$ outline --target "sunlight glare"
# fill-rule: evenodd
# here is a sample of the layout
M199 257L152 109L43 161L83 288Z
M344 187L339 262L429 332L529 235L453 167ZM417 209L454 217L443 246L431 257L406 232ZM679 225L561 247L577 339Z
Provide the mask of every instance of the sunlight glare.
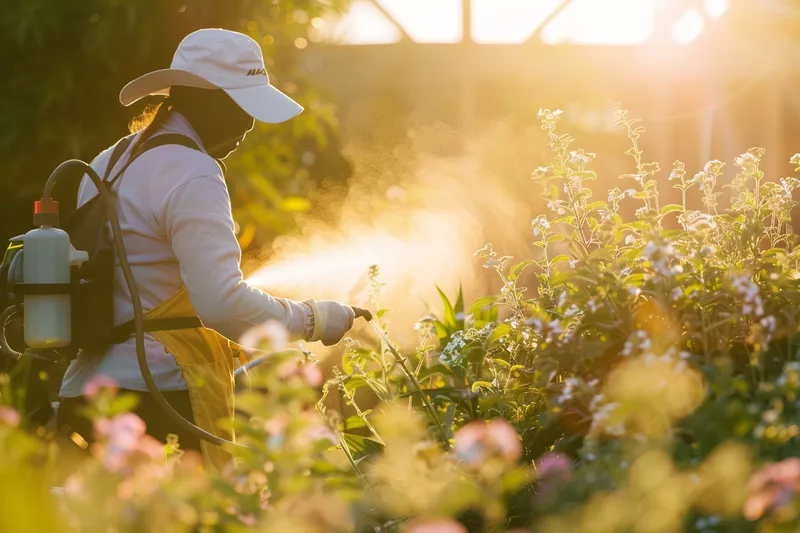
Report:
M573 43L578 44L629 45L644 43L653 33L655 23L653 0L575 0L542 31L542 40L547 44Z
M405 30L413 41L431 43L450 43L462 41L461 6L461 0L379 0L379 2L397 21Z
M687 45L691 43L701 35L705 29L705 21L701 12L696 9L690 9L676 22L672 29L672 37L678 44Z
M562 4L563 0L544 0L533 2L529 0L473 0L472 36L474 41L480 43L516 44L525 42L544 21L553 12Z
M365 0L360 0L352 3L347 13L340 19L333 21L326 21L320 30L320 34L324 40L335 43L352 45L359 44L365 45L376 44L392 44L400 41L401 37L400 31L391 21L386 18L372 2Z
M730 0L704 0L704 4L705 10L712 18L717 19L721 17L727 12L730 7Z

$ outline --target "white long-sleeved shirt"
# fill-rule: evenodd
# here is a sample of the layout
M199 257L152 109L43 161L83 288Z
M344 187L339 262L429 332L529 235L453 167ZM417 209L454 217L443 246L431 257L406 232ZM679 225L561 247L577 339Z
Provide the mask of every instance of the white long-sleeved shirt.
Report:
M143 310L147 313L172 296L185 284L194 308L204 325L231 339L238 340L246 330L271 320L284 324L292 339L300 339L304 335L307 306L291 300L275 298L247 284L240 269L241 250L235 236L229 194L218 164L204 152L176 145L167 145L152 149L140 156L131 164L115 186L120 223L130 265L140 293ZM80 356L68 367L60 393L62 397L78 397L85 382L99 374L109 376L123 389L147 391L136 358L134 339L113 346L102 356ZM158 387L163 391L186 390L186 384L174 359L151 335L145 334L145 346L148 363ZM129 293L120 268L117 264L114 288L114 317L116 326L132 320L133 310ZM201 141L186 118L173 112L158 133L177 133L185 135L202 147ZM94 184L85 176L78 191L78 206L82 205L98 194ZM103 177L114 147L101 153L90 165ZM130 156L130 147L116 164L111 176L120 170Z

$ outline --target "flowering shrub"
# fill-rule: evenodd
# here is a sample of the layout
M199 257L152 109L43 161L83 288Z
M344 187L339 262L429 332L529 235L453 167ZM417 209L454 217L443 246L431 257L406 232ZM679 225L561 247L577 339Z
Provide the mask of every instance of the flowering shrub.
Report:
M40 530L119 531L378 531L427 532L540 531L545 532L794 531L799 525L800 361L797 348L800 250L790 222L798 178L768 181L759 167L764 151L753 148L735 160L736 176L727 180L724 163L714 160L693 176L677 161L665 182L680 192L681 204L665 204L655 178L660 166L645 160L638 143L645 128L618 107L618 124L630 138L634 172L621 176L628 184L595 199L593 154L575 148L572 136L558 132L559 111L542 110L539 116L554 158L532 174L549 208L532 222L533 257L518 263L487 245L475 255L500 278L501 291L466 305L460 291L453 302L442 293L443 311L418 321L419 346L406 354L388 341L370 347L348 340L341 365L324 385L309 353L299 362L283 354L256 373L238 399L237 436L245 446L237 462L222 472L204 472L197 455L182 452L179 442L155 443L107 382L89 386L97 440L87 459L63 473L58 448L20 430L17 412L0 406L0 479L19 479L19 489L0 497L0 531L22 523ZM339 396L348 407L346 415L331 409L330 397ZM381 292L376 269L371 273L376 306ZM38 512L21 519L13 509L29 510L34 501ZM48 486L62 485L59 498L47 497ZM379 310L375 322L386 332L385 310ZM632 221L622 217L631 203L636 209ZM791 159L800 171L800 154Z

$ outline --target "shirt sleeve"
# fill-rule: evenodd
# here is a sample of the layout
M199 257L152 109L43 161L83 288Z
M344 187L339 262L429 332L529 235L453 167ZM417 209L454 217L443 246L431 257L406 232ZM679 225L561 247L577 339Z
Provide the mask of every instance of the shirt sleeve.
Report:
M304 335L307 305L292 300L276 298L246 283L240 267L241 251L235 233L228 190L220 176L202 176L190 180L180 185L172 192L158 215L159 223L164 230L179 264L182 280L187 289L193 306L204 325L233 340L238 340L248 329L275 320L286 327L292 340L302 339Z

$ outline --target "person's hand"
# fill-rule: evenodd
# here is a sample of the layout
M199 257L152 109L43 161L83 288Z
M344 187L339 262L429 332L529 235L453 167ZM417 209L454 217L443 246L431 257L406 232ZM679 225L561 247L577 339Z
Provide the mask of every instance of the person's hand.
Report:
M314 317L314 326L312 335L308 340L309 342L320 341L326 346L331 346L339 342L352 327L355 319L355 313L352 307L340 303L335 301L318 301L310 300L305 303L311 307Z

